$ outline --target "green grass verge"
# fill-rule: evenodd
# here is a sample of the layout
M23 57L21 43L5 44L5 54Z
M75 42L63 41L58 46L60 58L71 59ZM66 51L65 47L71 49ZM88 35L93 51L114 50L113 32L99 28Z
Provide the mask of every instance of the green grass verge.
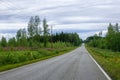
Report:
M110 76L113 80L120 80L120 52L113 52L109 50L102 49L90 47L86 46L87 49L95 59L103 68Z
M56 50L48 50L50 49L46 50L47 49L43 50L44 49L36 51L32 51L31 50L32 54L36 53L34 54L40 55L40 57L31 59L31 56L30 59L28 58L27 57L26 61L19 62L21 61L14 63L9 64L11 63L5 63L0 65L0 72L8 70L19 67L24 65L29 64L40 61L51 58L57 56L64 54L70 51L75 49L77 47L67 47L69 48L65 48ZM22 55L27 55L25 53L29 54L27 53L31 51L18 51L16 52L14 52L10 55L13 55L14 53L15 56L12 57L18 57L16 58L22 57L20 58L25 57ZM9 53L7 52L1 52L0 55L0 57L4 55L2 54L5 54L5 57L7 53L7 57ZM16 59L13 59L11 60L11 59L10 59L12 62L14 62L12 60L15 60ZM18 56L16 56L16 54L17 52ZM39 53L41 54L38 54Z

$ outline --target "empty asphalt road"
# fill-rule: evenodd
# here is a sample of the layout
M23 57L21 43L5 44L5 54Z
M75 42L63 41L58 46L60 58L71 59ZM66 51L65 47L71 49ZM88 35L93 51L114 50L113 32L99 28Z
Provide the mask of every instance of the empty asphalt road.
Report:
M91 58L85 48L83 44L82 46L74 50L73 51L63 55L46 60L35 63L18 68L11 70L3 72L0 73L0 80L108 80L101 70L98 67L95 63Z

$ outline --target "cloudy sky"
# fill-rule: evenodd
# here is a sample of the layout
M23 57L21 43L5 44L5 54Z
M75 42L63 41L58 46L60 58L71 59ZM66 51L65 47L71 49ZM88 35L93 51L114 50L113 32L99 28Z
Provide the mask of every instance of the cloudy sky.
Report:
M41 19L45 18L48 20L48 24L51 25L53 25L53 28L55 32L59 31L70 32L77 32L83 40L84 39L89 36L93 35L101 31L106 32L107 27L110 22L113 23L119 23L120 21L120 0L0 0L0 38L3 34L6 37L10 37L14 36L17 30L21 28L26 28L30 17L31 16L39 15Z

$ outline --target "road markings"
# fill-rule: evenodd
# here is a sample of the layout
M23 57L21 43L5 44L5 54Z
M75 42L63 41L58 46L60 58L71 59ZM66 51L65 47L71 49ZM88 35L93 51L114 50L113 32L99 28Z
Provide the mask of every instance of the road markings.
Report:
M89 53L88 51L88 54L98 67L106 77L108 80L112 80L109 76L101 67L95 60Z

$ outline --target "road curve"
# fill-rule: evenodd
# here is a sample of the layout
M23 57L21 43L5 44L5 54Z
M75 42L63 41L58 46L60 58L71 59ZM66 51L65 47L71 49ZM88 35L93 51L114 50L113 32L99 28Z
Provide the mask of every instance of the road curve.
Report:
M108 80L107 78L94 62L89 55L89 54L85 48L83 44L82 46L70 52L63 55L59 56L46 60L31 64L21 67L7 71L3 72L0 73L0 80Z

